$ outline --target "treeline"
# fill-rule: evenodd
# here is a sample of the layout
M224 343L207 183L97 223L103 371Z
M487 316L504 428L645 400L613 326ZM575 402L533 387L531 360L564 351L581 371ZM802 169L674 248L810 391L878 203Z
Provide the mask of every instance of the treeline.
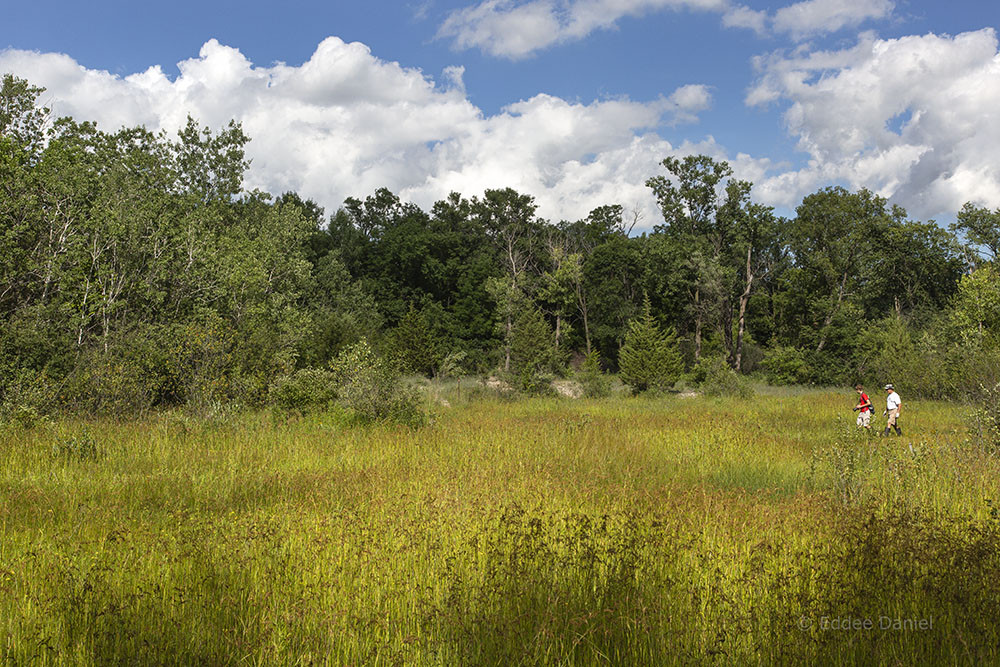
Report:
M7 74L0 95L0 404L96 411L133 411L161 405L234 401L257 405L306 369L323 369L362 339L406 371L428 375L499 374L528 392L582 365L592 376L630 359L665 359L673 379L700 380L710 366L779 383L835 384L894 381L910 395L959 396L996 383L1000 357L1000 284L995 265L1000 236L1000 212L966 205L952 229L908 219L905 211L871 192L829 187L807 196L789 221L751 199L751 183L735 179L728 164L702 156L663 160L663 172L648 179L664 216L649 234L633 235L636 217L618 204L599 207L583 220L554 222L538 218L533 197L506 188L467 198L455 193L425 211L382 188L363 200L351 198L332 215L292 192L277 197L243 188L248 138L235 123L214 134L192 120L173 138L138 127L107 134L88 122L51 118L37 103L41 90ZM640 345L667 347L644 357Z

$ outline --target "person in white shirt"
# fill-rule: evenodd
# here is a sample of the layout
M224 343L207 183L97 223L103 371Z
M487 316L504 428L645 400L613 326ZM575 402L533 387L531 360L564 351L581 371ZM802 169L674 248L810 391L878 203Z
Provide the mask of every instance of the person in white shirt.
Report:
M887 398L886 409L884 413L887 417L887 424L883 436L889 436L890 429L894 429L897 435L901 436L902 432L898 424L898 419L901 412L901 399L894 389L893 384L888 384L884 387L887 392Z

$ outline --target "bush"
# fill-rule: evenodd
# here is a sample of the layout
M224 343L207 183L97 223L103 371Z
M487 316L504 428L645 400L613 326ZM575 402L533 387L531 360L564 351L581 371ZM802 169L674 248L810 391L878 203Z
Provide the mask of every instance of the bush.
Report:
M55 403L55 388L45 372L38 373L25 369L20 369L8 385L0 406L0 420L9 422L26 429L32 428L44 422L49 407Z
M523 309L515 319L510 339L510 368L507 378L519 391L530 394L542 394L551 392L551 383L555 376L554 370L560 366L557 352L554 346L552 329L540 311L533 307Z
M754 391L748 380L734 371L722 357L710 359L702 359L699 363L704 369L704 380L701 386L701 390L705 395L714 396L733 396L746 399L753 397Z
M86 432L57 437L51 449L52 458L66 462L71 461L97 461L104 457L103 450L92 435Z
M992 449L1000 450L1000 383L990 387L981 384L977 408L973 412L970 426L973 433L982 444Z
M440 365L439 371L439 376L443 379L459 379L466 374L465 365L467 354L464 350L458 350L449 353L444 357Z
M110 337L106 349L103 345L85 350L78 358L75 367L67 377L60 395L62 404L71 410L89 414L133 415L141 414L153 407L178 404L203 407L215 402L228 401L234 398L231 383L234 364L231 352L235 336L219 318L208 318L207 323L191 322L184 324L142 327Z
M76 368L66 380L62 395L64 404L73 411L90 414L125 415L143 414L158 402L164 381L152 354L152 345L137 340L123 342L110 348L108 352L97 349L91 349L82 354Z
M869 385L878 386L888 382L905 385L907 394L912 397L967 400L979 404L985 392L1000 382L1000 340L989 334L979 335L978 330L968 331L956 330L951 322L940 320L924 332L916 332L903 318L891 317L871 324L864 337L869 351L864 362L862 376Z
M439 346L433 335L426 316L423 311L417 311L411 303L407 313L400 321L397 327L388 334L386 344L390 356L396 360L406 372L422 374L427 377L433 377L441 364L441 355L438 349Z
M427 417L420 408L419 396L416 391L403 385L400 380L400 376L390 364L374 353L367 341L363 340L342 351L331 363L331 371L335 384L339 403L353 413L358 420L367 423L379 421L394 421L413 426L421 425Z
M863 375L865 382L872 386L881 386L888 382L905 383L908 395L926 397L939 398L952 393L948 388L947 369L942 359L937 358L933 337L926 335L921 339L915 339L915 334L904 319L893 316L871 323L863 336L867 349L865 371Z
M48 422L48 417L33 406L24 404L19 404L11 406L6 406L0 413L4 418L0 423L7 422L24 430L31 430Z
M619 353L620 378L635 394L650 390L664 390L670 388L679 379L682 368L682 360L676 337L672 329L661 331L651 314L648 295L645 300L643 316L629 321L624 344Z
M307 368L301 369L290 375L282 376L270 386L268 394L268 402L272 405L281 409L306 412L312 409L321 409L327 406L337 398L336 380L334 374L326 369Z
M577 374L577 378L583 388L585 396L593 398L603 398L609 396L611 392L611 379L601 371L600 356L598 350L594 350L587 355Z
M804 382L807 376L807 365L804 350L791 346L777 346L766 351L761 365L768 382L775 385L792 385Z

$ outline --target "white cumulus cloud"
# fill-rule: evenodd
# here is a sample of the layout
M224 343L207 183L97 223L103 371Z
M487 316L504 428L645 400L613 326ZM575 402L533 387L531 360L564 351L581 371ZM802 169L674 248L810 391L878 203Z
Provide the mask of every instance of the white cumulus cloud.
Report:
M788 33L799 39L817 34L833 32L845 28L858 26L864 22L889 16L894 8L894 3L890 0L806 0L777 10L772 20L774 31Z
M803 170L766 178L757 188L774 203L792 205L815 187L832 182L868 187L907 207L911 213L922 217L953 213L965 202L1000 204L1000 129L994 114L1000 106L1000 56L995 30L987 29L953 36L929 34L886 40L865 34L854 48L837 51L802 52L790 56L780 53L758 59L760 78L746 95L750 105L783 104L785 126L811 160Z
M560 43L581 39L597 30L614 28L619 19L667 9L690 9L722 12L728 7L728 0L530 0L526 2L515 2L511 0L484 0L480 3L451 12L439 29L438 38L451 38L456 48L463 49L477 48L490 55L513 59L526 57L539 50Z
M614 29L620 19L660 11L685 9L720 13L723 27L751 29L762 37L770 32L785 34L797 40L858 26L865 22L889 17L896 6L893 0L805 0L780 8L772 14L727 0L481 0L481 2L452 11L439 28L437 38L450 39L456 49L476 49L493 56L511 59L525 58L544 48L582 39L598 30Z
M769 18L767 12L762 10L755 10L744 5L730 7L723 15L723 26L729 28L744 28L752 30L759 35L763 35L767 33L767 27Z
M669 96L646 102L610 98L584 104L542 94L512 104L488 117L465 96L461 67L445 68L439 84L420 71L376 58L365 45L329 37L304 64L257 67L237 50L211 39L196 56L178 64L179 75L172 79L158 66L124 77L84 68L67 55L11 50L0 51L0 72L11 72L47 89L43 99L58 114L97 122L105 131L138 124L172 133L183 125L188 115L215 129L235 118L252 139L247 152L252 161L247 184L276 194L292 189L333 211L349 196L364 197L383 186L425 208L455 190L467 196L479 195L487 188L512 187L536 197L541 215L554 219L579 219L598 205L617 203L642 209L647 225L655 224L655 205L644 183L664 157L698 149L723 157L724 151L709 140L702 146L674 146L656 134L657 127L694 120L712 102L708 88L698 85L683 86Z

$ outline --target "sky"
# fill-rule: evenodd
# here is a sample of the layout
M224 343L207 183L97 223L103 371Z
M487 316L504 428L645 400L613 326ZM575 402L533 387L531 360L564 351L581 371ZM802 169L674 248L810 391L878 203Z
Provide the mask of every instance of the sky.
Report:
M830 185L869 189L905 208L913 219L949 222L964 203L1000 208L1000 3L969 0L809 0L775 3L734 0L421 0L314 3L303 0L145 3L97 0L89 2L9 2L0 21L0 68L46 89L41 99L56 115L96 121L106 132L138 125L173 135L189 115L215 130L236 119L251 138L246 186L278 194L292 190L334 212L347 197L364 198L382 186L426 209L453 191L472 198L491 188L510 187L535 197L539 215L553 221L581 219L599 205L620 204L638 219L637 232L662 221L645 179L664 173L663 158L701 153L730 163L737 177L752 181L754 199L790 216L804 196Z

